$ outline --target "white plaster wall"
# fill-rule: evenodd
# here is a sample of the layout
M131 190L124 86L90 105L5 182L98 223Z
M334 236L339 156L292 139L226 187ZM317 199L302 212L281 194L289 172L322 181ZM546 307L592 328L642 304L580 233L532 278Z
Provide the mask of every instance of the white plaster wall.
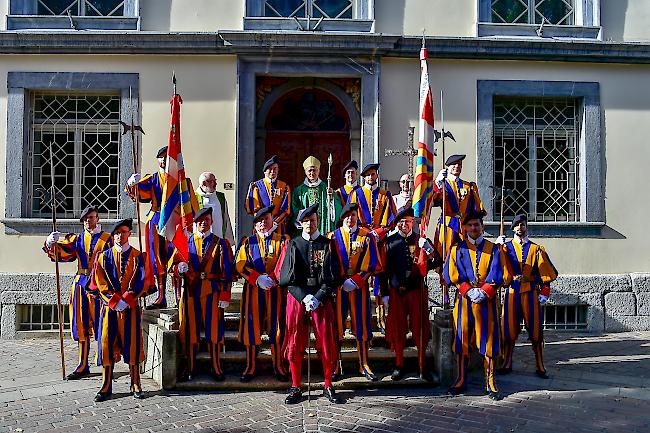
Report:
M476 0L375 0L375 28L377 33L413 35L421 35L424 29L429 36L476 36L477 11Z
M141 29L146 31L179 32L214 32L221 29L238 30L243 29L244 4L245 0L140 0Z

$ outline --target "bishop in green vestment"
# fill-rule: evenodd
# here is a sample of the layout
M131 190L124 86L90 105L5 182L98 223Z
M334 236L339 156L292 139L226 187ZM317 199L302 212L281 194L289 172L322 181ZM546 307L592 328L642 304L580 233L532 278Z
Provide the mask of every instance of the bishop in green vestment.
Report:
M295 188L292 195L292 228L294 234L299 234L301 229L295 224L295 216L298 215L299 211L308 207L317 202L319 203L318 210L319 231L324 235L336 229L336 224L343 206L338 195L332 193L328 207L328 196L327 185L319 178L320 170L320 160L310 155L303 163L303 167L306 175L304 182Z

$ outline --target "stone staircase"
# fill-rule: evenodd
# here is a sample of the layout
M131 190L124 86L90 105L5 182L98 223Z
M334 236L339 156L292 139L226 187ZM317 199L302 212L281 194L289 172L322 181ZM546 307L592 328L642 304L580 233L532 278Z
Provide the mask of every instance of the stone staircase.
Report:
M259 354L257 359L256 376L250 383L240 383L239 378L246 365L245 348L237 339L240 315L241 286L235 284L230 305L225 312L226 328L224 350L221 354L222 365L226 375L226 381L216 383L208 374L210 367L210 358L205 344L201 345L197 360L200 371L205 372L188 382L176 382L176 376L186 361L178 339L178 309L172 308L163 310L145 311L143 315L143 327L147 357L144 375L153 378L164 388L182 390L236 390L287 389L290 383L277 381L272 374L271 352L267 337L263 336ZM344 375L335 385L342 388L360 388L390 386L431 386L433 385L418 378L417 351L410 335L405 355L407 377L396 383L389 378L394 366L394 354L390 351L384 335L378 330L376 317L373 310L372 322L373 334L369 352L369 364L372 369L381 379L377 382L370 382L360 374L355 337L347 330L341 349L341 356ZM428 363L437 383L445 382L447 373L441 370L440 366L445 366L445 362L441 363L439 357L444 350L440 351L439 346L450 337L446 335L445 330L431 321L433 338L429 346L428 355ZM322 367L314 346L315 341L312 333L310 359L314 388L322 387ZM305 383L307 370L305 361L303 372Z

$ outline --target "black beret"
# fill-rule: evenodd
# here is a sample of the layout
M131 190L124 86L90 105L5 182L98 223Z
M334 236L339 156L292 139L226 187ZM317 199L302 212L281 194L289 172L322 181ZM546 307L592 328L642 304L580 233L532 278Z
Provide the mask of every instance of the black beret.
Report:
M357 202L353 203L347 203L343 208L340 214L339 220L339 224L342 224L342 222L346 215L353 211L358 211L359 206Z
M128 228L128 229L132 231L133 227L133 221L130 217L126 219L122 219L117 221L113 226L111 230L111 235L113 235L120 227L124 226Z
M84 209L83 210L80 215L79 219L82 223L84 219L89 213L94 212L100 213L97 207L93 205L90 205Z
M157 153L156 156L158 158L164 157L167 153L168 149L168 146L163 146L165 147L160 148Z
M278 156L276 155L274 155L266 161L263 166L263 171L266 171L270 166L274 164L278 164Z
M373 170L378 170L380 166L380 164L378 163L370 163L372 164L367 164L363 169L360 174L363 176L370 170L375 169Z
M482 223L483 218L486 214L486 212L482 210L483 211L479 211L471 210L471 211L464 215L462 221L462 225L467 224L470 220L479 219Z
M258 210L254 215L253 222L255 223L265 215L273 212L275 206L273 205L269 205Z
M198 221L201 218L209 214L212 218L212 214L213 210L211 206L207 206L198 210L194 217L194 221Z
M400 211L396 216L394 220L395 222L399 222L402 219L406 217L414 217L414 209L411 207L406 207Z
M452 165L458 162L463 161L466 157L466 155L463 155L455 154L448 157L445 163L446 166Z
M317 213L318 207L319 207L319 203L318 202L304 209L300 210L297 217L297 221L301 222L304 218L305 219L313 214Z
M527 224L528 223L527 216L526 214L518 214L520 215L516 215L511 224L511 229L514 229L515 227L516 226L522 222L523 222Z
M353 168L356 170L358 170L358 164L356 160L351 160L344 166L342 170L343 174L345 174L345 173L348 169Z

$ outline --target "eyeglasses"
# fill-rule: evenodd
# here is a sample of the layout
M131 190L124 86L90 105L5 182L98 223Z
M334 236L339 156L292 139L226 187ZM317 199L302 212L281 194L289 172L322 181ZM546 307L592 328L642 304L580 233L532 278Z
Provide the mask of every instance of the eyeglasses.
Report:
M408 183L408 181L406 180L401 180L398 182L403 183Z

